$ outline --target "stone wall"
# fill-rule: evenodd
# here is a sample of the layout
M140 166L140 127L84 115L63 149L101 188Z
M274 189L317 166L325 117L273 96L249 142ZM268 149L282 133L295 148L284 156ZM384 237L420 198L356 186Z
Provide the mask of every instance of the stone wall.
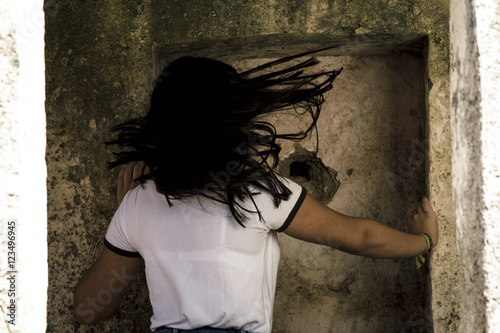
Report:
M343 305L337 317L343 322L332 322L331 317L339 303L324 295L324 287L315 272L302 271L304 281L315 280L314 284L305 284L299 289L296 284L280 280L276 308L275 331L300 332L313 315L320 331L337 332L348 330L371 332L370 325L379 325L391 305L398 307L404 303L404 310L394 315L398 330L417 331L433 328L435 332L454 332L458 326L458 287L460 283L456 245L451 183L451 143L449 117L449 64L448 9L446 1L403 0L371 1L207 1L88 1L84 2L46 1L47 130L49 279L48 332L145 331L148 327L150 312L143 278L134 284L119 313L109 320L94 327L80 326L71 314L72 292L78 279L97 256L102 246L102 238L115 208L115 172L108 171L105 162L111 159L111 152L102 144L109 138L108 127L145 112L154 77L167 62L183 54L209 56L229 61L281 56L326 45L343 44L332 56L376 56L409 52L423 55L423 72L419 78L424 86L422 110L426 110L423 138L427 138L426 189L437 210L440 222L441 242L432 257L426 287L422 287L423 276L418 277L408 261L400 261L390 280L395 285L381 303L369 304L369 293L379 292L363 286L356 287L355 281L367 281L365 277L393 266L385 262L378 263L334 253L321 247L310 248L313 254L326 252L338 261L348 263L339 275L329 276L354 294L366 296L365 310L352 317L352 311L358 310L354 300ZM411 306L415 294L405 294L404 277L412 276L413 293L419 293L417 311ZM351 214L384 214L382 205L359 212L352 206ZM357 176L355 166L338 173L344 178L349 169ZM312 260L304 265L319 268L320 263ZM387 217L387 223L394 223L397 217ZM364 265L368 267L366 272L358 270ZM401 212L397 224L407 212ZM333 162L324 163L332 169ZM287 267L282 265L282 276ZM340 203L348 201L348 195Z

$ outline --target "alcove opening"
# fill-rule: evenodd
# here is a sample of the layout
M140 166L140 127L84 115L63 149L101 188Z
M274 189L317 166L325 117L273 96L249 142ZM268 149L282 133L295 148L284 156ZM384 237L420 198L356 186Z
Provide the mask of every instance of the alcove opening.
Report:
M282 142L282 156L278 165L278 173L302 185L315 199L344 214L374 219L394 228L406 231L406 221L427 188L427 91L425 51L427 41L423 39L405 47L388 46L355 50L358 45L318 56L320 70L344 69L333 84L333 89L327 94L317 124L317 133L300 143ZM312 311L318 307L334 309L351 308L356 317L368 312L373 314L369 320L372 329L376 331L385 329L402 331L411 330L407 318L414 316L420 324L430 321L425 312L427 301L425 294L425 275L414 275L414 261L406 260L378 262L345 255L334 249L327 248L323 251L286 237L280 237L282 255L276 300L277 304L287 304L286 311L279 307L275 311L275 323L284 324L291 314L296 319L305 311ZM307 121L297 123L297 114L290 113L269 119L276 126L278 133L288 133L307 125ZM263 58L257 56L253 59L229 61L239 69L250 68L276 58ZM351 322L341 315L329 317L334 323ZM391 326L387 326L382 318L390 318ZM348 288L349 296L338 291ZM300 326L303 321L299 320L294 324ZM304 318L304 330L308 321Z

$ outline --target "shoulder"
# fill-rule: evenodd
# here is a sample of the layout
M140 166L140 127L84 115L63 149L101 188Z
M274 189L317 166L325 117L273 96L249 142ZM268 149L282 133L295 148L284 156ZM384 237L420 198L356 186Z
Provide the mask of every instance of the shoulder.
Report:
M291 180L282 176L278 176L279 180L289 189L291 193L288 199L277 201L272 194L253 188L254 193L258 193L253 196L251 200L246 200L244 204L244 208L253 210L258 209L262 221L270 230L281 231L285 230L294 217L298 210L301 206L306 196L307 192L302 186Z

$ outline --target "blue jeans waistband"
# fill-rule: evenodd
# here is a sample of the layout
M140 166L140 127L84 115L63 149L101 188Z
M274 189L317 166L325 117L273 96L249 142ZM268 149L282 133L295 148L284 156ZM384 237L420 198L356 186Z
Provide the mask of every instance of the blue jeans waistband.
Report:
M189 330L180 329L165 327L167 326L162 326L155 329L155 333L251 333L241 329L227 328L221 328L203 327L195 329Z

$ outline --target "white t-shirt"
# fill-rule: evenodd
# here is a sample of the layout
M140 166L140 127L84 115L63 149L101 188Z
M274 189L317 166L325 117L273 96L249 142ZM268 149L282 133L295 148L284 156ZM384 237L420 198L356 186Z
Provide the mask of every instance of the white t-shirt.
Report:
M153 181L149 181L127 193L112 220L105 238L105 245L118 254L130 256L141 256L145 261L146 276L153 312L151 323L152 330L163 325L180 329L192 329L205 326L220 328L240 328L252 332L271 332L276 279L280 253L276 232L285 230L295 215L306 195L305 189L290 180L283 179L284 183L292 192L291 198L275 208L270 195L263 193L253 197L264 219L259 221L258 214L246 213L249 218L244 224L245 228L239 225L229 211L228 206L203 197L173 200L170 208L164 195L157 192ZM247 209L256 210L250 200L245 200L244 205Z

